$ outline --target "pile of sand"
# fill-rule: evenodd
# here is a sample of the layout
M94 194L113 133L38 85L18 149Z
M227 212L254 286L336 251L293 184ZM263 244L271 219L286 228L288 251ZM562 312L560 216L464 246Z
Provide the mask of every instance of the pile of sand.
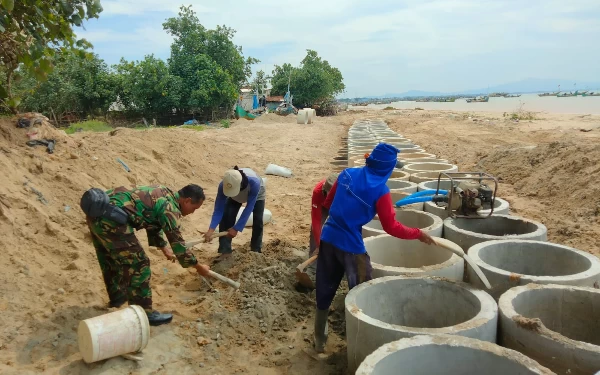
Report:
M201 362L207 370L214 368L223 373L234 373L244 367L258 373L281 372L278 368L292 366L299 373L313 373L301 349L307 345L303 335L311 329L311 297L293 291L293 267L305 258L310 218L310 195L315 183L330 172L329 162L345 129L334 120L325 120L314 126L297 125L284 116L264 116L264 123L239 120L231 128L199 131L186 129L121 129L108 133L77 133L71 136L54 128L44 118L35 126L38 136L57 140L54 153L49 155L43 146L30 147L26 145L32 129L17 129L16 120L0 119L0 164L3 174L0 184L0 247L4 250L0 262L0 315L0 372L8 374L48 373L100 373L108 371L123 373L141 369L141 373L198 371ZM176 190L190 182L204 186L208 199L204 206L192 216L183 219L183 234L186 239L198 238L208 226L218 184L225 170L234 166L249 167L262 174L270 162L293 169L294 177L289 179L267 175L267 208L273 212L274 222L266 226L264 256L244 253L252 231L247 228L234 242L240 249L235 267L216 269L242 283L242 291L226 300L228 289L222 284L214 283L219 293L208 292L195 273L165 260L160 252L148 248L144 230L137 234L151 260L155 309L175 313L175 323L152 330L151 345L146 349L147 358L141 367L118 358L92 366L83 365L77 346L76 330L79 320L105 313L107 298L99 268L79 204L82 193L92 187L108 188L138 184L164 184ZM202 261L210 263L216 255L216 242L195 247L194 251ZM205 331L190 330L189 326L210 321ZM322 373L337 372L328 363L319 364ZM200 346L197 341L203 335L212 343ZM130 169L129 173L116 159L122 160ZM270 271L260 271L270 266L278 266Z
M437 111L403 111L398 114L384 114L390 127L411 139L429 152L458 165L460 171L486 171L500 179L498 196L508 200L513 214L542 222L548 227L549 240L578 248L600 256L600 244L598 240L600 233L600 187L596 184L600 179L600 148L598 144L600 132L580 132L582 126L589 127L589 120L569 115L545 115L544 119L516 124L506 120L499 114L456 113Z

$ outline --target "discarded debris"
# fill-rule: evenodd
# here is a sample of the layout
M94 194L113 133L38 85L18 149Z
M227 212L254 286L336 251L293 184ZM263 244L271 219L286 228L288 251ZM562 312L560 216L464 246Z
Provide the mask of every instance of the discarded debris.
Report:
M32 186L29 185L29 181L24 182L24 186L28 187L31 191L32 192L38 196L38 200L44 204L46 205L49 203L46 198L45 198L41 192Z
M50 154L54 153L54 149L56 141L53 139L43 139L39 140L31 140L26 142L27 146L33 147L39 145L46 146L47 148L47 152Z
M130 168L119 158L115 159L122 165L127 172L131 172Z

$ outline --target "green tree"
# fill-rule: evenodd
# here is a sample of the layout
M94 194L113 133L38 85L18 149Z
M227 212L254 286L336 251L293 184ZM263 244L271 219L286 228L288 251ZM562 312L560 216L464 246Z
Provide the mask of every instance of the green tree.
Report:
M28 71L34 74L37 80L44 81L53 68L53 57L57 51L63 51L76 48L80 53L92 46L84 39L77 39L72 26L82 26L82 21L91 18L97 18L102 9L100 0L0 0L0 63L4 68L3 80L0 84L0 101L15 113L21 99L13 95L12 90L13 82L19 79L18 73ZM22 63L23 69L17 70Z
M120 103L124 105L127 110L137 112L150 117L156 118L158 115L168 113L177 107L181 98L181 88L183 83L180 78L170 74L167 64L163 61L150 55L140 62L128 62L122 59L119 65L115 67L117 72L118 86L117 91Z
M219 26L214 30L208 30L203 26L191 7L181 7L178 17L170 18L163 24L164 29L170 34L174 36L174 41L171 47L171 56L169 60L169 67L171 74L181 78L183 82L181 96L184 99L179 109L183 111L214 108L232 105L236 100L240 86L251 76L251 65L259 61L252 58L244 58L241 47L235 45L232 41L235 31L224 26Z
M94 54L81 56L77 51L70 50L58 54L51 60L54 68L45 81L41 82L37 80L35 74L26 71L22 79L15 87L15 94L24 97L22 107L27 110L37 111L49 115L53 112L57 114L67 111L81 112L85 115L106 114L110 105L116 100L116 78L104 61Z
M260 70L258 70L253 80L250 85L251 85L252 89L254 90L258 89L259 96L263 94L268 82L268 79L267 79L264 71Z
M342 74L337 68L331 66L328 61L320 59L316 51L311 50L307 50L307 56L302 60L300 68L294 68L289 64L285 64L281 66L275 66L273 71L272 86L272 93L275 95L283 95L287 92L288 79L290 83L290 90L294 97L294 104L299 107L311 107L317 105L319 106L330 102L338 94L344 91L345 87Z

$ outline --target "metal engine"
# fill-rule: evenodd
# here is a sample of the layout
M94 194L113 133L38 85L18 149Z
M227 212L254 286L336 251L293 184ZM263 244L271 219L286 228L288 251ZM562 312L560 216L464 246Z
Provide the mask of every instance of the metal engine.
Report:
M441 173L438 179L438 191L441 179L450 179L452 187L446 196L438 196L432 200L437 204L445 204L446 208L450 217L479 218L486 218L492 215L497 188L497 180L493 176L480 172L462 172L460 173ZM480 215L478 212L482 210L490 210L489 215ZM494 189L490 188L484 181L490 181L494 182Z
M454 187L454 193L457 194L461 198L455 200L458 206L455 209L458 214L467 216L477 214L477 211L491 208L493 199L493 190L486 185L474 180L469 181L464 181L459 183L458 186Z

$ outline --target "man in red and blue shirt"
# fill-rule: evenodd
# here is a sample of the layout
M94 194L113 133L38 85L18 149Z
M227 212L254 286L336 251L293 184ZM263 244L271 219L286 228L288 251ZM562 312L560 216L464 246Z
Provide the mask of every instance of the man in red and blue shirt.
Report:
M408 228L395 220L395 212L387 182L397 164L398 149L389 144L379 143L367 158L365 167L344 169L341 173L328 195L324 204L325 208L329 209L329 216L323 227L317 263L316 292L317 306L315 321L315 351L323 352L327 337L327 320L329 308L344 275L346 275L350 289L361 283L372 279L372 270L371 263L362 238L362 227L378 215L384 231L396 238L416 240L429 244L433 244L433 239L426 233L417 228Z

